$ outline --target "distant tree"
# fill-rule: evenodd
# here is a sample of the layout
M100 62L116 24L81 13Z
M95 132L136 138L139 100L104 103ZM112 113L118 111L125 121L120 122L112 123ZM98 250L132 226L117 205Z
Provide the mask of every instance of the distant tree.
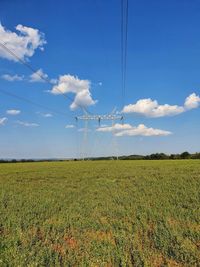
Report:
M182 153L181 152L180 157L182 159L189 159L191 156L189 152L186 151Z
M192 154L191 157L193 159L200 159L200 153L194 153L196 154Z
M145 157L145 159L159 160L164 159L168 159L169 157L169 156L163 153L154 153L156 154L152 154L150 155Z
M160 153L159 155L160 159L169 159L169 156L163 153Z

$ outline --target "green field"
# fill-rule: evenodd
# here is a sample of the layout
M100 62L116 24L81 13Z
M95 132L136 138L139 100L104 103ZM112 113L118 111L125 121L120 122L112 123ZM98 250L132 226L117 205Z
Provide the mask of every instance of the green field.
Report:
M200 160L145 161L103 161L32 163L0 164L0 266L123 266L200 266Z

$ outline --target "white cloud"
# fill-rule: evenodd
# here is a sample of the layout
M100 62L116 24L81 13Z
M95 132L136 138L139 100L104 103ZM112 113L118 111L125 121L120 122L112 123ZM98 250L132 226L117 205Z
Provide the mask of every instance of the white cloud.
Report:
M44 116L42 117L49 118L54 116L50 113L44 113L40 115Z
M44 79L48 79L48 75L44 73L42 69L38 69L36 72L30 75L30 82L45 82Z
M172 132L159 129L149 128L142 124L141 124L136 127L134 127L131 129L122 131L115 134L117 136L166 136L172 134L170 133Z
M66 129L75 128L75 126L73 125L66 125L65 127Z
M193 93L187 97L185 101L184 105L186 109L193 109L199 107L200 99L200 97L194 93Z
M0 126L5 125L5 124L8 119L5 117L1 118L0 119Z
M55 84L59 81L58 80L53 78L54 79L52 79L49 81L53 84Z
M124 107L122 112L125 113L136 113L147 116L148 117L152 117L157 118L155 117L171 116L179 114L183 112L184 112L184 108L180 106L175 105L171 106L167 104L161 105L160 106L156 100L154 100L154 101L149 98L150 99L142 99L137 101L136 104L130 104Z
M7 48L14 52L18 57L24 60L30 57L32 57L36 49L44 50L43 45L47 43L46 42L44 38L44 34L42 33L37 29L36 29L29 27L24 26L20 24L16 26L16 31L17 29L18 33L14 32L12 32L6 29L0 24L0 38L1 42L5 44ZM1 47L0 48L0 57L5 58L9 60L18 61L16 58Z
M6 113L10 115L17 115L21 113L21 111L20 110L10 109L12 110L7 110Z
M34 123L32 123L20 121L16 121L16 123L25 127L38 127L39 125L40 124Z
M2 77L1 78L8 81L12 82L13 81L22 81L24 78L24 76L16 75L18 74L12 75L8 74L4 74L0 76Z
M197 108L199 105L200 101L200 97L194 93L187 97L183 106L165 104L160 106L156 100L151 100L150 98L146 99L142 99L138 100L135 104L130 104L125 106L122 111L124 113L135 113L143 115L147 117L158 118L156 117L172 116L180 114L184 112L189 109Z
M128 130L132 129L132 126L129 124L121 124L117 123L112 126L102 126L98 128L97 127L97 131L102 132L115 132L124 130Z
M55 79L49 79L47 74L43 72L43 70L42 69L38 69L35 73L31 74L30 77L29 81L32 82L45 82L45 80L47 80L52 84L56 84L57 82L57 80ZM51 92L50 90L46 90L47 92Z
M36 112L36 114L37 114L45 118L48 118L53 117L53 114L49 113Z
M101 124L101 127L107 127L109 125L105 124Z
M166 136L171 134L171 132L163 130L151 128L146 127L145 125L141 124L137 126L133 126L129 124L115 124L115 125L108 127L101 127L97 129L97 131L104 132L113 132L114 135L118 137L121 136Z
M85 128L82 128L78 129L78 132L91 132L91 129Z
M60 94L73 93L75 94L75 97L70 107L73 111L74 110L79 107L86 107L92 105L94 105L97 101L92 99L92 97L90 91L90 81L88 80L82 80L77 77L67 74L69 75L66 75L60 76L58 81L56 85L52 88L51 93L56 95Z

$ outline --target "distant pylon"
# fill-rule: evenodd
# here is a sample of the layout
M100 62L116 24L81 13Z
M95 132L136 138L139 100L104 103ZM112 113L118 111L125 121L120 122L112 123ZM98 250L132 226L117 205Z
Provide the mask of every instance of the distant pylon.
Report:
M83 160L88 157L86 153L87 146L88 142L88 123L90 120L97 121L100 127L102 121L110 120L112 123L112 127L113 127L116 120L120 120L123 124L124 119L123 115L119 114L114 114L115 110L115 109L109 114L100 115L92 114L93 115L89 114L84 110L85 114L80 116L76 116L75 119L78 124L79 119L80 120L85 121L85 127L83 130L84 132L82 150L82 156L81 156ZM113 142L115 152L117 153L116 157L118 160L118 154L114 138L112 144ZM112 131L112 134L114 137L113 133Z
M101 121L106 120L116 121L117 120L123 121L123 116L121 115L112 114L102 115L95 115L85 114L87 115L77 116L75 117L76 121L81 120L89 121L90 120L94 120L98 121L98 122L100 126Z

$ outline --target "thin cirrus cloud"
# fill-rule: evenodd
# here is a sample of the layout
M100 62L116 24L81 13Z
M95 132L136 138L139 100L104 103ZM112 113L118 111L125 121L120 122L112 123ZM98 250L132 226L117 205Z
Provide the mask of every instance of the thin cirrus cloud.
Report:
M10 109L5 112L9 115L14 115L12 116L18 115L22 112L20 110Z
M66 129L70 129L75 128L75 126L71 124L65 126Z
M88 80L82 80L77 77L78 76L73 76L68 74L66 75L60 76L58 81L56 85L52 87L51 93L55 95L71 93L75 94L74 100L70 106L70 109L73 110L77 109L79 107L87 107L92 105L96 105L94 104L97 103L97 100L94 100L91 95L90 88L91 82Z
M0 126L6 125L5 124L8 119L5 117L1 118L0 119Z
M130 104L125 106L122 111L124 113L135 113L146 116L147 117L155 118L169 116L174 116L182 113L195 108L199 107L200 101L200 97L194 93L192 93L186 98L183 106L165 104L163 105L158 104L158 102L149 98L147 99L142 99L138 100L135 104Z
M54 116L50 113L44 113L40 114L45 118L49 118Z
M36 112L36 114L37 114L45 118L49 118L53 117L53 114L49 113Z
M116 136L118 137L123 136L166 136L172 134L170 131L161 130L161 129L150 128L144 125L145 124L140 124L137 126L133 126L129 124L117 124L119 123L115 124L115 125L107 127L100 127L95 131L102 132L111 132Z
M40 124L27 122L21 121L16 121L17 124L25 127L38 127L39 125Z
M22 81L24 78L23 74L22 76L15 74L16 75L4 74L0 76L2 77L1 78L7 81L13 82L14 81Z
M14 52L21 59L25 60L33 56L35 52L36 49L44 50L44 44L46 44L45 38L43 33L42 33L37 29L36 29L29 27L24 26L20 24L16 26L16 31L18 32L13 32L9 30L7 30L1 23L0 26L0 39L3 44L5 44L8 49ZM0 57L17 62L19 60L16 58L0 46Z
M84 133L88 132L91 132L91 129L85 128L80 128L79 127L78 132L86 132Z

